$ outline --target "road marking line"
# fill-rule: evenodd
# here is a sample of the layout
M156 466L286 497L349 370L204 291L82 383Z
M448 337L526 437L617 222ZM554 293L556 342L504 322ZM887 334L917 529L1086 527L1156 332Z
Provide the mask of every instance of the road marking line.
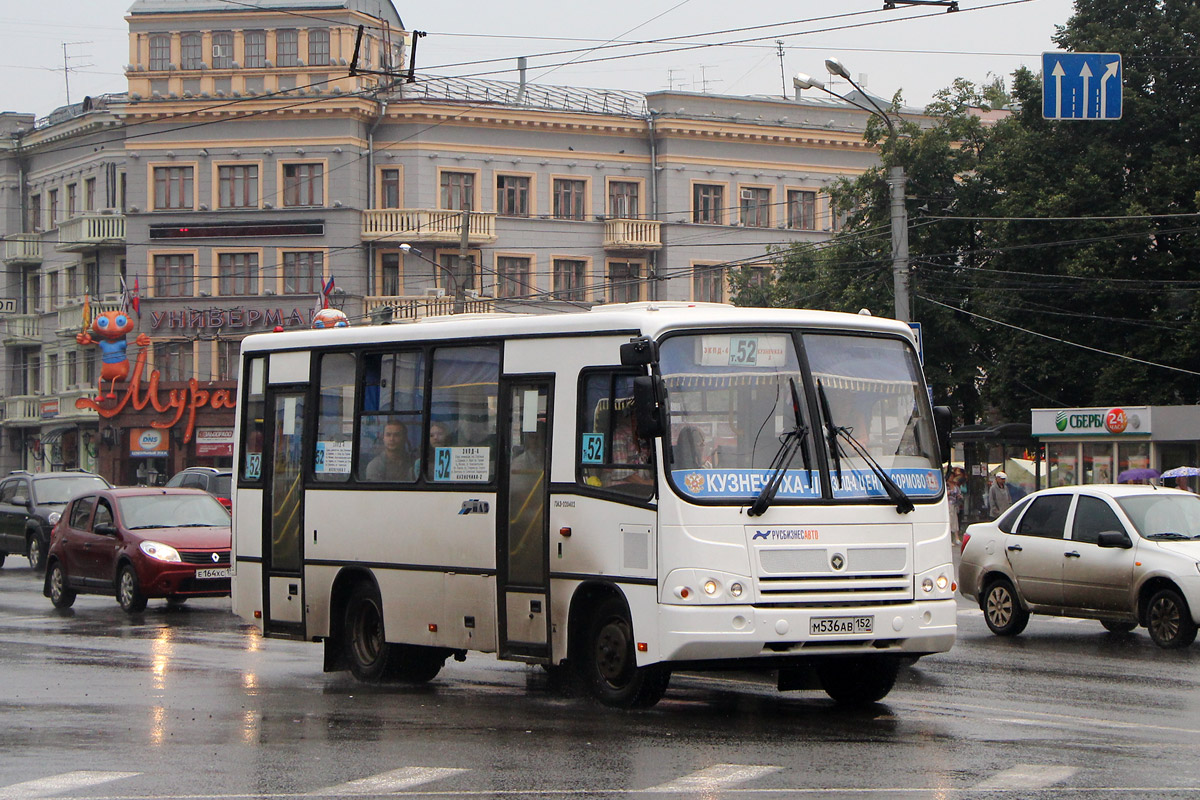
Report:
M5 800L16 800L30 798L50 797L66 792L99 785L116 780L137 776L142 773L133 772L88 771L76 771L23 782L4 787L0 794Z
M332 787L309 793L313 795L335 795L344 796L384 794L397 792L412 788L471 770L460 768L411 767L402 768L351 781Z
M1032 791L1042 789L1065 780L1075 774L1079 769L1073 767L1042 765L1021 764L1003 771L972 787L975 790L1015 790Z
M717 764L666 783L641 791L650 792L674 793L683 792L709 792L722 790L781 770L783 767L729 764Z

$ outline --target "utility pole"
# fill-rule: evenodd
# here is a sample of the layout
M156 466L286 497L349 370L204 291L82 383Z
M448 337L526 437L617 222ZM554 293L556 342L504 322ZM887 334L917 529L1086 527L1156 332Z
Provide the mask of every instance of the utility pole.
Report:
M905 322L911 322L909 291L909 260L907 215L905 199L906 176L904 166L894 166L889 168L891 231L893 250L893 258L894 298L896 319Z
M469 255L469 237L471 209L469 203L462 208L461 217L460 244L455 273L454 300L453 313L460 314L465 310L465 293L467 288L473 288L473 270Z

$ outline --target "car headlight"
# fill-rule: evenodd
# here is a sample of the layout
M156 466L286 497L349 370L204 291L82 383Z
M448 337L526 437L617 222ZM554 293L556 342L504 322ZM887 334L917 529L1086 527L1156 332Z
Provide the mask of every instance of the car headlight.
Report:
M56 525L59 520L60 520L61 516L60 512L55 511L48 514L47 519L48 523L52 526Z
M140 545L140 549L147 555L158 560L166 562L181 562L182 560L177 550L169 545L152 541L143 541Z

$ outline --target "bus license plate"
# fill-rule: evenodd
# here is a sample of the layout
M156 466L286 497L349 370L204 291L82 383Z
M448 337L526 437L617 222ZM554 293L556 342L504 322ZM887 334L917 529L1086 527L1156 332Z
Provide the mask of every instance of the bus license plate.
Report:
M814 618L810 619L810 635L849 634L868 634L873 632L873 616L859 616L857 617L834 617Z
M214 568L196 569L196 579L216 579L231 578L231 569L226 567L224 568Z

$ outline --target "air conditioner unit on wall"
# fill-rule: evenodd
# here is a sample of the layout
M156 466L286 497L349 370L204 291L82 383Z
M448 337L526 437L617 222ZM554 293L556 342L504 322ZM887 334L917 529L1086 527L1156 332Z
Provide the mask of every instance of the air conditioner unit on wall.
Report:
M746 189L742 189L740 192L740 196L742 200L754 200L754 194L752 190Z
M430 297L444 297L446 293L445 289L441 288L429 287L425 289L425 294Z

